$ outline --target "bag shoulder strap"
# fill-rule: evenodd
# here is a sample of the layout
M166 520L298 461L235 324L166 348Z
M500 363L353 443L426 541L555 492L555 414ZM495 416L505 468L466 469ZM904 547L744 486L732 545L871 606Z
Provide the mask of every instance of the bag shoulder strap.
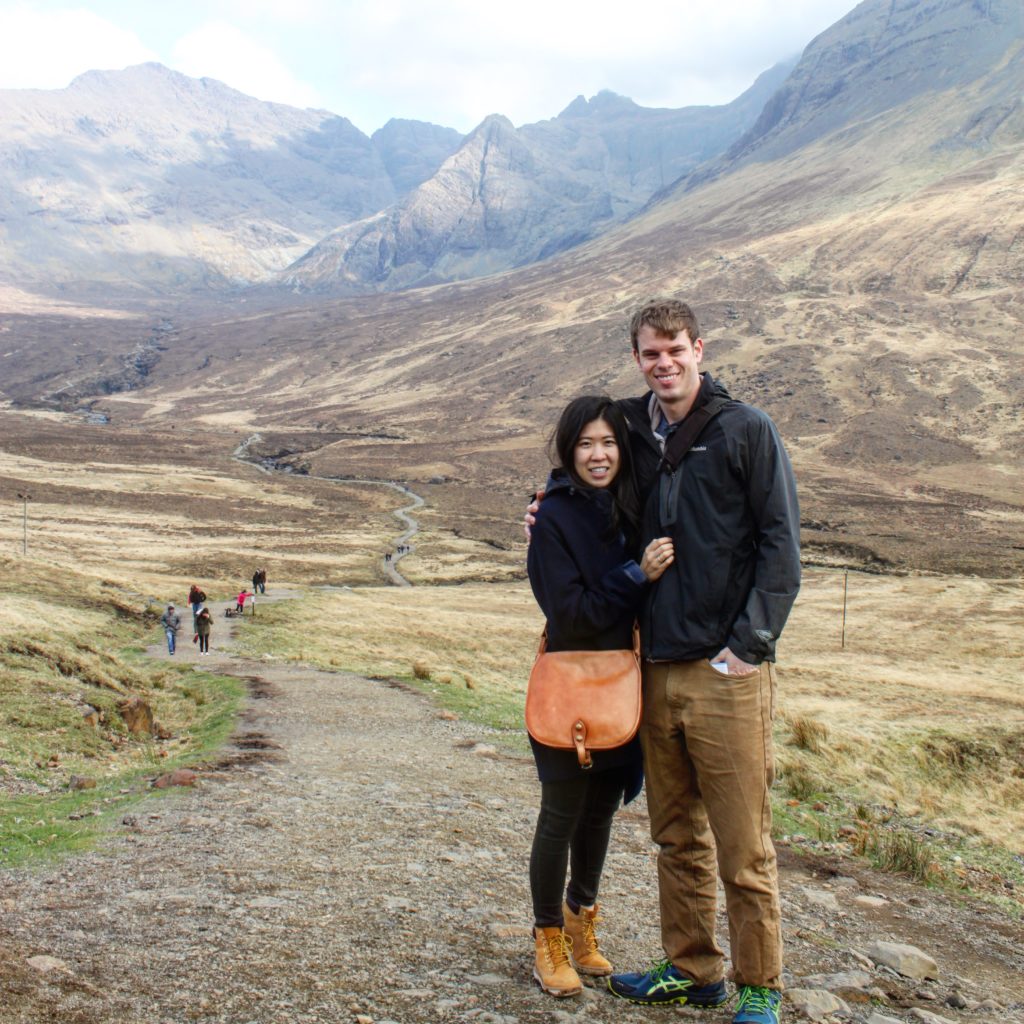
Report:
M710 400L687 416L667 440L659 469L668 468L670 472L675 472L683 458L692 447L709 422L725 407L729 400L721 395L715 395Z
M639 661L640 656L640 634L639 623L635 620L633 624L632 635L632 650ZM545 626L540 637L537 654L538 658L546 653L547 645L547 627Z

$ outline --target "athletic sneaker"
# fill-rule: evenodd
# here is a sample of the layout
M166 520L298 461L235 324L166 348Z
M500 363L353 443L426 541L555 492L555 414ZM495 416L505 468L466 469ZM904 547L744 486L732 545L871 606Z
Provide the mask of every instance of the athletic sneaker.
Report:
M782 994L777 990L759 986L740 986L738 990L737 1010L733 1018L733 1024L779 1024L779 1017Z
M700 1008L718 1007L728 999L724 981L720 980L714 983L699 987L668 960L664 960L655 964L649 972L613 975L608 980L608 987L613 994L637 1004L650 1005L685 1004Z

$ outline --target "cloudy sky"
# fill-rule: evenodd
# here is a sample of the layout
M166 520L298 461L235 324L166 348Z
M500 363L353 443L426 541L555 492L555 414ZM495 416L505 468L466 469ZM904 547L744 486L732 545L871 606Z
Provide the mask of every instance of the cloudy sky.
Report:
M645 106L673 107L730 102L776 61L799 53L809 41L857 5L854 0L519 0L516 4L471 0L91 0L78 4L47 0L0 0L0 88L64 88L74 76L90 69L115 69L154 60L194 77L213 77L260 99L329 110L350 118L363 132L372 132L392 117L420 119L468 131L490 113L503 113L518 125L554 116L578 94L590 96L607 87Z

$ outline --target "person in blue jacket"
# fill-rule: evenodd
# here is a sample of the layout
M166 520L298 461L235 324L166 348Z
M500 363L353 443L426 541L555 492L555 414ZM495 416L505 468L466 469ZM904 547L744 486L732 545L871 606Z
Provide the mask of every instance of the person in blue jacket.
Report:
M607 396L584 396L571 401L562 413L550 445L555 466L533 528L526 566L532 589L547 621L547 650L611 650L632 648L633 624L648 587L673 563L673 545L669 537L651 540L637 564L630 553L639 550L640 508L631 462L628 426L622 413ZM593 767L581 769L575 751L545 747L530 737L541 786L541 804L530 858L530 878L534 917L535 957L534 976L544 991L556 996L575 996L582 990L579 975L610 976L613 967L599 951L595 928L598 889L615 812L623 798L627 803L639 793L643 778L641 749L637 738L618 748L593 752Z

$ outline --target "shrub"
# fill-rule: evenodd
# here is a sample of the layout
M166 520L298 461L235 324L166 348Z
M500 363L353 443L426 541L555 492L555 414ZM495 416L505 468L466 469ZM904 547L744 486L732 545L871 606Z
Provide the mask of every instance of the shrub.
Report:
M827 791L827 783L815 773L799 762L795 761L779 765L780 782L791 797L802 802L806 802L819 793Z
M798 716L788 720L791 733L790 744L800 749L813 753L820 753L824 742L828 738L829 732L828 728L824 723L805 716Z
M855 853L868 856L881 870L906 874L921 882L938 881L943 873L935 860L930 846L911 832L901 829L883 829L867 826L860 829L854 843Z

